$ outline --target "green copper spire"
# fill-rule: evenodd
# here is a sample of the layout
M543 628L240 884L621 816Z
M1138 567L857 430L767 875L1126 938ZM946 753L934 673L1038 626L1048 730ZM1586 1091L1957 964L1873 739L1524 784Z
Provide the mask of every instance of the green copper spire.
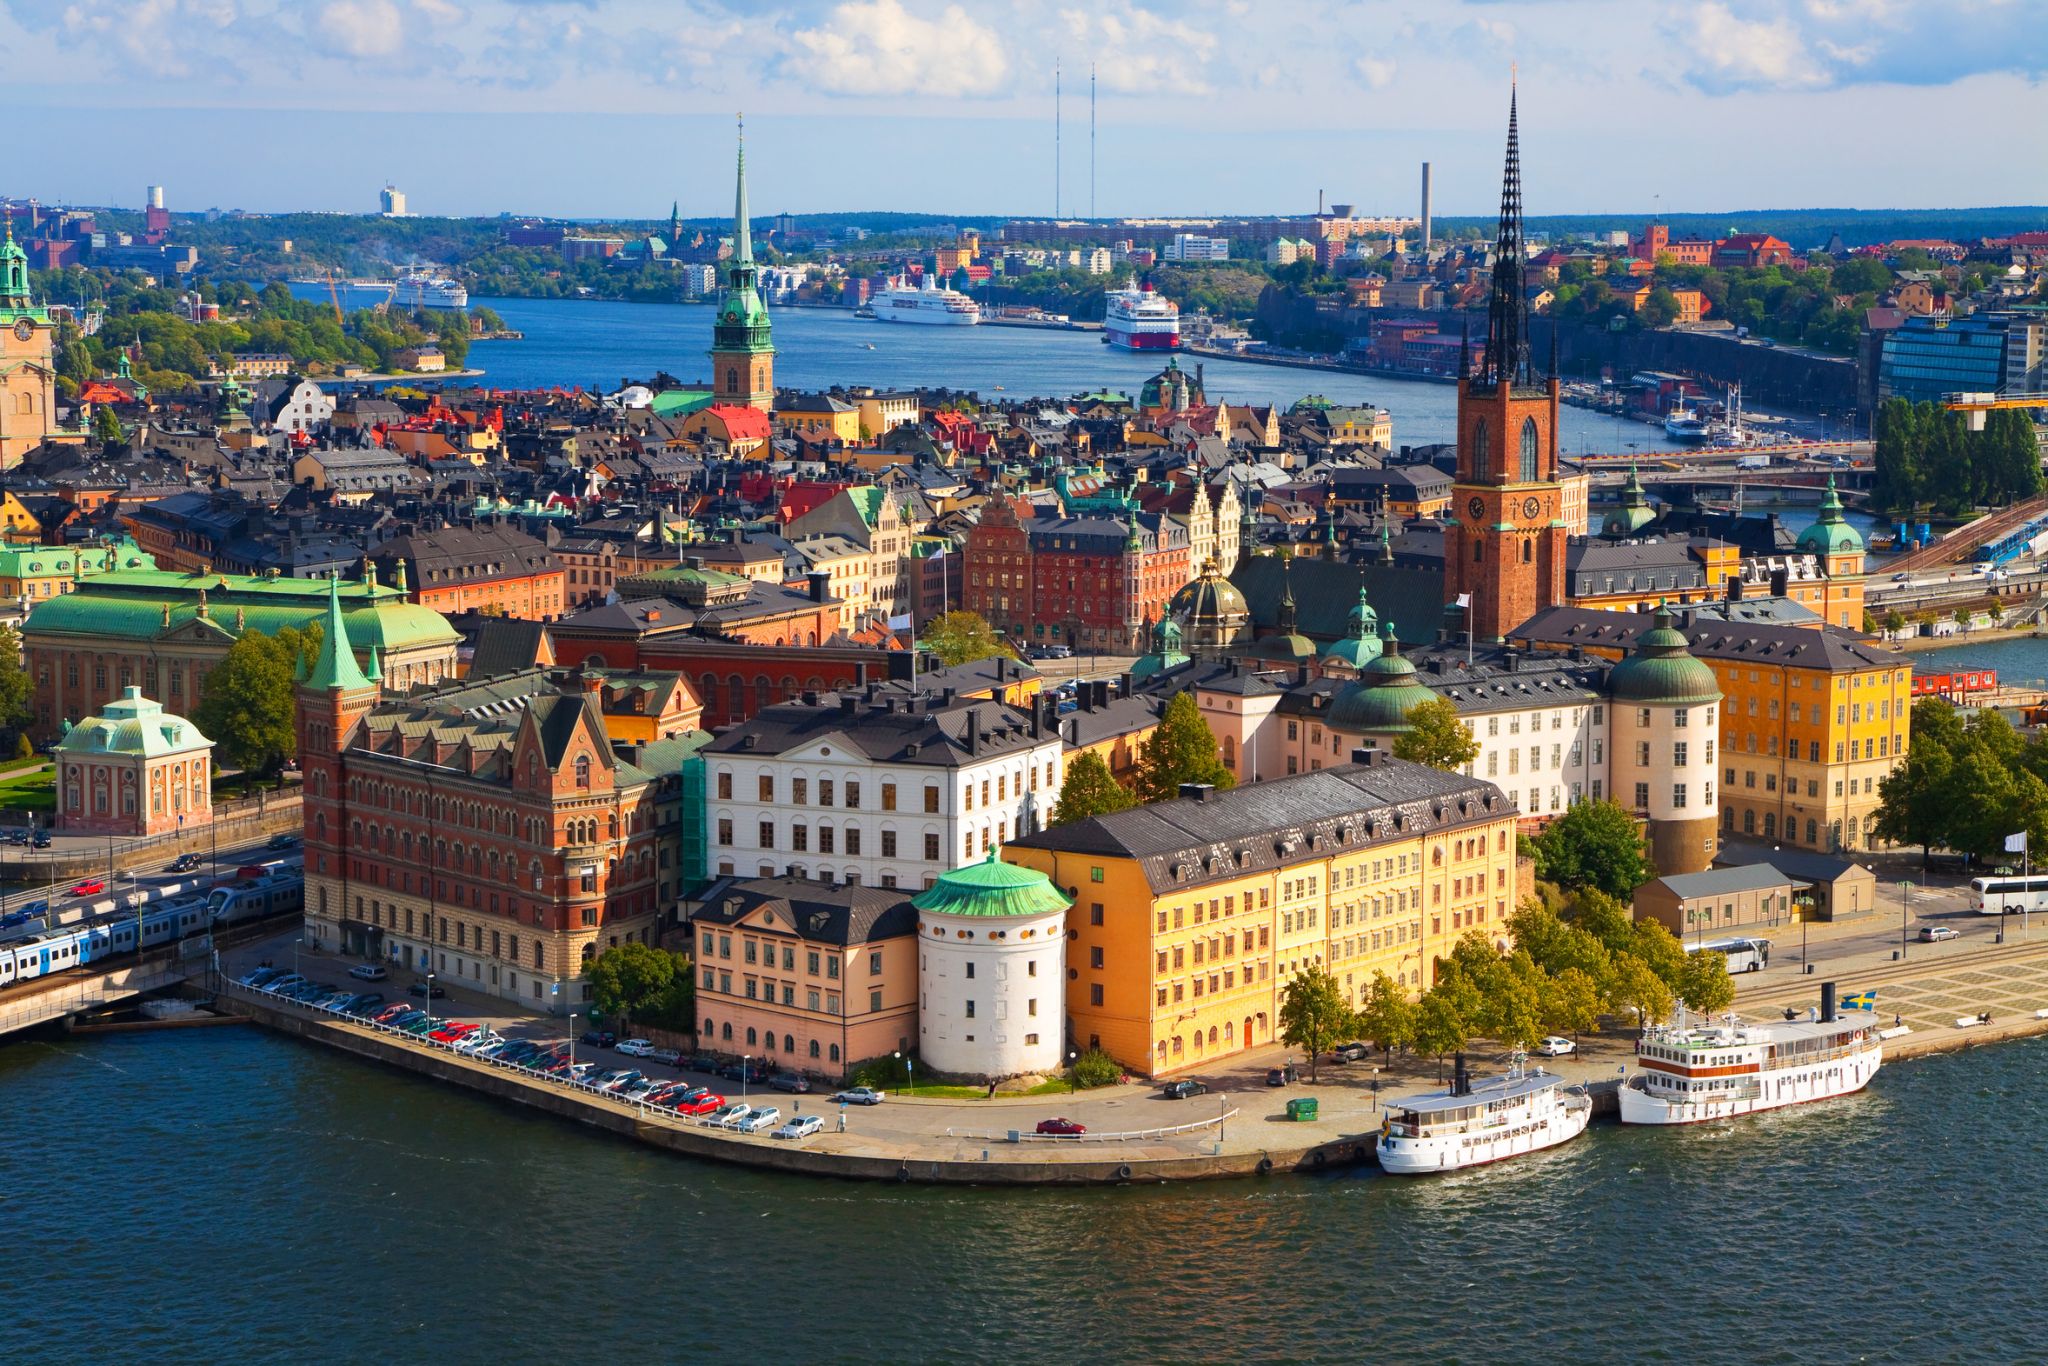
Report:
M733 261L737 264L750 264L754 261L751 249L750 230L744 154L744 126L742 117L739 127L736 186Z
M307 686L317 689L340 690L366 689L373 686L357 664L348 637L339 596L339 575L330 577L329 603L323 622L323 635L320 652L307 679Z
M0 245L0 303L16 310L26 310L33 306L29 291L27 254L15 240L12 228L12 212L6 214L6 231L4 245Z
M1861 553L1865 548L1860 534L1845 520L1843 503L1837 490L1834 476L1830 474L1821 504L1818 519L1799 536L1798 543L1799 550L1823 555Z
M758 289L759 273L751 250L742 127L737 163L732 254L723 269L724 290L713 330L714 391L720 401L747 403L764 410L771 405L773 390L766 358L774 355L768 311Z

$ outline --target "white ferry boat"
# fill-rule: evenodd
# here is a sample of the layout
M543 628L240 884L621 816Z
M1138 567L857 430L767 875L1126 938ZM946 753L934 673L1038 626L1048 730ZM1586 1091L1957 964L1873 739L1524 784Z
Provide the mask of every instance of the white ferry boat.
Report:
M1824 984L1821 1007L1805 1020L1745 1024L1730 1016L1723 1022L1692 1022L1682 1014L1672 1024L1650 1028L1637 1044L1638 1069L1620 1089L1620 1120L1626 1124L1680 1124L1715 1120L1849 1094L1864 1088L1881 1066L1880 1021L1873 1010L1835 1010L1833 983Z
M1708 424L1697 412L1687 407L1681 402L1670 410L1665 419L1664 426L1667 436L1675 440L1690 442L1705 442L1709 435Z
M1462 1054L1456 1060L1453 1084L1449 1089L1391 1102L1376 1149L1381 1167L1391 1174L1424 1174L1446 1172L1528 1154L1569 1141L1584 1132L1591 1115L1591 1100L1584 1090L1544 1071L1524 1072L1519 1054L1507 1075L1475 1082L1468 1079Z
M467 287L452 279L434 276L426 271L412 271L399 278L395 301L403 307L458 310L466 308L468 303Z
M1156 293L1149 277L1144 277L1134 289L1111 291L1106 296L1104 340L1108 345L1135 350L1178 349L1180 345L1180 316L1177 304Z
M921 287L913 287L905 280L892 280L891 286L875 297L872 304L875 316L880 320L930 325L977 325L983 321L979 303L963 293L938 286L934 278L927 274Z

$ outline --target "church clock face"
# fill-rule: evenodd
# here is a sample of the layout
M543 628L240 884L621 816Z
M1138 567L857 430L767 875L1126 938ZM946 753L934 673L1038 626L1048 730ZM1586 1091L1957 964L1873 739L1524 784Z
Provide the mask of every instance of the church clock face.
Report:
M35 331L35 324L31 319L24 317L17 320L14 327L14 331L17 338L23 341L29 341L33 339Z
M1482 498L1475 496L1468 501L1468 511L1472 519L1476 522L1482 520L1485 510L1485 504Z
M1522 506L1523 515L1527 518L1533 519L1537 517L1543 508L1539 499L1533 495L1524 499Z

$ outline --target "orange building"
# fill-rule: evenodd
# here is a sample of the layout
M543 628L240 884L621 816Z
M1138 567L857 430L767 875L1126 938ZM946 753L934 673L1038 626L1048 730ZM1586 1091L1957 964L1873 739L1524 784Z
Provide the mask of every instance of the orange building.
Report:
M530 620L553 620L566 611L566 576L561 562L544 543L504 525L473 528L449 527L397 537L377 545L369 556L378 573L418 604L446 614L481 611Z

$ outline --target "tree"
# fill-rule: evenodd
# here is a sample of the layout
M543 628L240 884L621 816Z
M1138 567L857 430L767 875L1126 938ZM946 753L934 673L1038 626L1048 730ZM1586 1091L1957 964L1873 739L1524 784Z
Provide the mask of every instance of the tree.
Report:
M1659 1021L1669 1015L1672 1007L1672 995L1665 983L1643 960L1630 953L1616 954L1613 977L1609 991L1609 1003L1615 1010L1632 1010L1636 1013L1638 1026Z
M1209 784L1220 790L1235 786L1235 776L1222 764L1215 736L1199 710L1192 694L1185 691L1175 694L1166 707L1157 728L1141 743L1134 784L1135 793L1141 802L1167 801L1179 796L1182 783Z
M33 686L31 678L21 664L21 648L19 635L13 627L0 624L0 731L11 730L20 731L33 720Z
M1886 611L1881 622L1882 628L1887 636L1896 639L1899 632L1903 630L1907 624L1907 619L1897 608L1891 608Z
M1442 1075L1442 1059L1448 1054L1460 1051L1466 1046L1470 1035L1467 1025L1451 995L1443 990L1441 982L1424 993L1416 1008L1413 1044L1417 1051L1432 1054L1436 1058L1438 1080Z
M977 613L963 610L945 613L927 624L918 642L943 664L949 667L997 656L1015 658L1015 651L995 634L988 621Z
M111 407L103 404L95 408L93 416L93 437L102 447L117 446L125 442L125 434L118 417Z
M1732 1006L1735 996L1735 987L1727 969L1725 954L1708 950L1688 954L1679 983L1675 984L1674 993L1693 1012L1708 1016L1720 1014Z
M1612 800L1577 802L1534 838L1537 876L1571 889L1594 887L1618 899L1630 897L1635 889L1655 874L1646 842L1631 813Z
M1367 986L1356 1022L1359 1034L1372 1041L1385 1055L1413 1040L1416 1025L1415 1008L1407 999L1406 991L1383 971L1376 971Z
M1480 748L1470 726L1459 717L1455 704L1441 697L1434 697L1413 708L1406 716L1410 729L1395 739L1391 750L1395 757L1450 772L1458 772L1475 759Z
M296 671L301 663L305 634L288 628L272 637L256 630L245 631L203 681L200 700L191 717L203 733L215 741L218 752L231 766L251 775L269 772L296 753L295 708Z
M631 940L606 950L587 965L585 973L596 1010L607 1019L616 1019L623 1024L635 1019L687 1029L692 1016L687 995L679 1001L675 995L679 978L685 989L692 984L687 957ZM676 1013L680 1006L681 1019L678 1023Z
M1136 798L1118 781L1099 754L1091 750L1085 750L1068 764L1050 821L1051 827L1063 826L1092 817L1129 809L1137 804Z
M1558 1033L1569 1033L1575 1041L1581 1033L1597 1032L1604 996L1599 981L1581 968L1568 967L1551 978L1544 1000L1544 1020L1547 1028Z
M1107 1053L1098 1047L1089 1049L1078 1057L1069 1069L1069 1082L1076 1089L1092 1089L1115 1084L1123 1078L1123 1068Z
M1352 1029L1354 1016L1334 975L1320 965L1312 964L1295 975L1282 990L1279 1013L1280 1037L1284 1043L1303 1049L1309 1064L1311 1083L1316 1080L1319 1055Z
M1660 285L1652 289L1639 311L1639 316L1645 325L1651 327L1666 327L1679 317L1680 306L1674 293L1668 288Z

